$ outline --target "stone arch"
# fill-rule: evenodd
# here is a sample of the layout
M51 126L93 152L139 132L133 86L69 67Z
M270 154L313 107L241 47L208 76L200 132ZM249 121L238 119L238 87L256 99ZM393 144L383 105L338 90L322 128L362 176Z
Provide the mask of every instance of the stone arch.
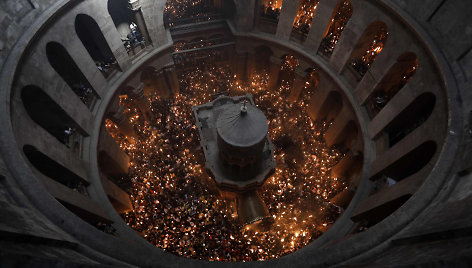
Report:
M134 20L133 15L130 10L128 0L108 0L107 5L108 12L113 21L114 24L120 34L122 39L126 38L131 31L129 26Z
M61 77L68 85L72 90L74 94L78 96L84 104L90 108L96 98L99 98L98 95L88 80L77 65L68 52L62 45L56 42L49 42L46 46L46 53L48 60L50 64L53 68Z
M418 172L426 166L430 161L433 157L436 152L437 144L433 141L427 141L419 145L399 159L391 164L386 168L382 172L383 175L393 179L398 182Z
M196 2L194 1L185 1L167 0L165 5L164 14L164 24L169 27L196 22L212 20L222 18L232 19L234 17L236 10L236 6L233 0L204 0Z
M370 67L377 57L381 52L387 41L388 37L388 27L384 22L380 21L375 21L368 25L358 40L349 58L349 66L351 70L355 72L358 80L359 80L366 74Z
M315 91L318 87L320 80L319 72L317 69L313 68L309 68L305 70L306 75L304 78L304 87L302 92L301 93L301 98L303 102L307 105L311 103L312 98Z
M119 69L116 59L99 26L93 18L87 15L83 14L77 14L75 21L75 27L76 33L91 57L95 62L97 66L104 76L107 77L111 73L113 69Z
M126 50L129 52L136 52L134 48L143 47L150 43L150 40L142 13L141 8L134 8L130 1L126 0L108 0L107 5L108 12L113 21L116 28L120 35Z
M288 84L292 84L296 74L295 72L297 67L299 66L299 59L295 56L291 54L284 54L281 58L282 60L281 67L278 84L281 84L283 80L284 81L290 83Z
M340 0L336 6L332 14L330 22L327 28L322 40L319 48L318 53L323 55L327 57L331 56L342 33L351 17L353 13L353 8L351 2L348 0Z
M309 33L314 16L316 16L316 11L319 1L320 0L300 0L293 24L292 33L292 37L304 41Z
M27 85L21 91L21 98L26 111L32 120L62 143L71 148L75 146L78 141L77 135L87 136L87 135L73 119L48 95L39 87L32 85Z
M343 107L343 99L341 93L340 93L336 91L333 91L329 92L319 111L317 118L317 120L325 120L330 121L334 119L340 112Z
M255 70L259 72L266 71L268 72L270 67L270 57L274 54L271 48L267 46L263 45L259 46L254 49L255 53Z
M430 116L435 108L436 101L436 97L433 93L427 92L422 94L416 98L401 112L391 121L384 131L388 134L389 142L389 146L391 147L407 136L417 128L423 124Z
M270 20L277 22L278 22L283 3L283 1L281 0L273 0L275 1L267 0L260 0L259 15L260 16L265 19Z
M29 161L40 173L69 188L77 191L82 194L86 195L88 194L86 188L90 183L84 179L49 157L40 151L35 147L31 145L23 145L23 152Z
M406 52L399 56L395 64L388 71L377 85L364 103L368 111L371 118L375 117L383 108L413 77L416 72L418 65L418 58L413 52Z
M354 120L349 120L342 128L338 134L337 132L336 136L330 138L329 143L326 136L328 133L325 134L325 138L329 146L334 146L338 147L341 151L346 151L346 150L351 148L352 143L355 141L358 136L359 132L359 128Z

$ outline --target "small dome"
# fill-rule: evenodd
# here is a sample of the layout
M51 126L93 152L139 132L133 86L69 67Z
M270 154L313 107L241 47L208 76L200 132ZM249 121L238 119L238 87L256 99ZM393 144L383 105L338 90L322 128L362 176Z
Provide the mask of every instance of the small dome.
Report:
M247 103L244 110L243 104L235 104L227 108L219 117L217 121L217 130L218 134L223 141L228 144L235 147L243 147L241 148L250 147L258 144L266 137L268 130L268 124L266 116L258 109L251 104Z

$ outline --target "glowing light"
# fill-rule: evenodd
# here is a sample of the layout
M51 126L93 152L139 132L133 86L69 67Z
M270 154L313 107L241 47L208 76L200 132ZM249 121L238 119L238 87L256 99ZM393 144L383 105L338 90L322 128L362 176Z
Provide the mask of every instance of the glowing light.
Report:
M287 79L277 90L266 90L269 78L266 72L255 73L247 86L229 71L229 67L207 67L206 71L196 68L180 73L180 92L171 99L163 99L155 95L149 97L149 105L153 115L149 122L145 121L133 102L123 96L120 103L128 108L124 111L135 128L138 138L135 144L129 143L110 120L106 120L105 128L131 158L129 178L121 178L120 185L129 191L134 210L122 215L127 224L140 233L151 243L177 255L208 260L233 261L255 261L279 257L290 253L310 243L324 232L326 223L332 224L341 212L328 200L347 187L348 183L339 178L332 178L328 171L343 157L342 153L325 145L323 135L330 126L331 122L313 122L305 110L306 105L290 104L283 95L292 90ZM204 158L200 149L191 107L212 101L212 95L221 92L237 95L252 93L258 106L268 118L271 138L275 146L276 170L260 192L275 222L268 230L259 230L248 227L240 229L235 220L236 214L234 201L221 198L212 180L204 171ZM293 71L299 63L295 58L288 56L282 65L284 71Z

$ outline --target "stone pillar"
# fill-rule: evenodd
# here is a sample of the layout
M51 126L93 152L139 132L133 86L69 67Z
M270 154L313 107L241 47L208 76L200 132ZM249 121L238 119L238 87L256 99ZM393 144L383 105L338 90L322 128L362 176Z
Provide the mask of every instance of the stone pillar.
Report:
M284 0L283 3L280 16L279 22L277 28L276 34L277 38L279 38L283 40L289 40L292 32L294 19L295 19L299 4L299 0Z
M136 138L137 136L135 131L133 127L129 121L126 117L124 113L124 108L123 106L119 106L119 107L116 111L111 113L109 117L118 127L120 130L126 137L131 138L131 137ZM132 142L132 139L129 139L130 142Z
M326 89L328 90L320 90L316 92L315 93L312 98L312 101L307 108L307 111L313 121L315 121L323 116L325 104L325 101L326 103L329 92L329 88Z
M139 0L130 0L128 1L129 5L128 6L135 18L135 20L139 30L141 33L146 43L146 45L153 43L152 42L148 33L147 28L144 21L143 15L141 11L141 5Z
M295 71L295 77L292 85L290 94L288 98L289 101L293 103L297 101L302 93L304 92L302 92L306 85L306 76L305 72L297 68Z
M362 154L359 153L349 152L345 157L334 166L331 170L331 176L333 177L347 179L351 179L355 174L359 174L362 168L362 160L363 162Z
M256 9L254 8L256 5L257 0L237 0L239 1L234 1L236 6L237 12L236 10L237 17L235 18L235 22L237 30L243 32L247 32L252 30L254 26L254 17L257 16Z
M256 61L255 55L256 54L248 52L250 53L247 53L246 70L246 79L249 83L255 70L256 64L255 60Z
M277 87L279 84L279 80L280 72L282 61L281 59L273 56L270 57L269 74L269 83L268 87L269 89L273 89Z
M392 213L404 203L411 196L416 192L423 182L423 177L419 176L411 176L391 186L385 188L363 200L360 202L352 214L351 219L356 222L363 220L374 222L378 221L377 218L384 218ZM421 175L426 176L426 173Z
M106 223L112 223L112 221L105 210L104 211L100 204L93 200L89 197L82 194L77 191L71 189L66 186L47 177L38 172L35 176L40 179L47 189L50 194L55 198L63 203L66 203L69 210L84 220L92 224L94 224L100 221Z
M127 175L129 171L129 164L130 160L129 156L125 153L118 143L117 143L104 128L100 137L100 141L98 159L100 170L105 174L110 177L118 178Z
M160 96L163 98L169 98L171 93L170 94L170 90L166 81L166 76L165 78L164 70L160 70L162 71L157 72L156 77L156 81L155 92Z
M168 84L168 89L170 93L174 94L179 92L179 82L176 70L174 65L166 67L165 66L164 72L166 80Z
M349 189L346 189L344 190L336 195L336 196L330 199L331 203L344 209L346 209L348 206L354 195L354 192Z
M358 130L358 128L352 119L353 112L348 105L344 105L342 110L336 117L334 123L332 124L324 135L325 140L328 147L338 144L345 144L346 147L350 148L351 142L358 136L357 133L351 133Z
M107 177L105 174L101 173L100 175L102 184L104 190L111 202L114 207L119 213L123 213L131 211L133 208L129 195L113 182L109 179Z
M144 95L144 85L142 82L141 84L130 92L131 99L135 99L134 100L138 107L141 112L141 113L146 121L150 121L149 120L152 114L147 98Z
M233 71L241 81L245 81L246 75L246 62L247 56L245 53L241 54L237 53L233 58Z
M340 1L320 1L317 7L316 12L311 24L310 31L304 44L304 47L308 49L308 50L317 51L324 36L328 26L330 25L330 21L337 5Z

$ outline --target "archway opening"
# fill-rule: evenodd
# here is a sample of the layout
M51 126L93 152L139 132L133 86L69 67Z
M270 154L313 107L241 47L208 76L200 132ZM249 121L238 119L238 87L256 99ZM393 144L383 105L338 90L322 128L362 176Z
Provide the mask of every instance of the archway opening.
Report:
M96 98L99 98L97 94L85 76L72 58L68 52L61 44L54 42L49 42L46 46L46 52L49 62L56 72L57 72L73 91L87 107L91 108Z
M349 69L355 72L357 79L359 80L365 75L384 47L387 41L388 35L388 28L385 22L377 21L370 24L365 30L357 42L355 47L351 54L349 62L350 67Z
M300 0L296 15L293 24L292 32L291 36L297 40L304 41L307 37L311 27L313 19L316 13L317 5L318 7L319 0Z
M386 131L388 133L389 147L392 147L400 141L411 133L420 126L427 120L432 113L435 107L436 101L436 96L432 93L427 92L420 95L412 102L400 113L396 116L394 120L387 126Z
M125 0L108 0L107 8L116 28L120 34L125 48L129 54L136 54L141 49L151 42L150 40L140 6L135 7L131 1Z
M35 147L30 145L25 145L23 148L23 152L28 159L31 164L40 172L44 175L62 184L63 185L84 195L88 195L87 188L89 184L86 180L76 174L65 167L41 152Z
M323 55L329 58L332 54L345 28L353 13L353 9L350 0L341 0L337 5L333 13L328 27L327 28L322 41L318 50L318 53Z
M40 88L36 86L30 85L23 88L21 92L21 96L25 109L32 120L66 146L74 150L80 147L81 136L86 134L81 128L59 105Z
M99 26L94 19L87 15L83 14L77 14L75 21L75 29L78 36L84 46L100 71L106 78L116 70L120 71L119 67L114 55L109 46Z
M393 66L389 70L365 102L365 105L371 118L374 118L390 101L413 77L416 72L418 65L418 60L415 54L410 52L408 52L401 55Z

